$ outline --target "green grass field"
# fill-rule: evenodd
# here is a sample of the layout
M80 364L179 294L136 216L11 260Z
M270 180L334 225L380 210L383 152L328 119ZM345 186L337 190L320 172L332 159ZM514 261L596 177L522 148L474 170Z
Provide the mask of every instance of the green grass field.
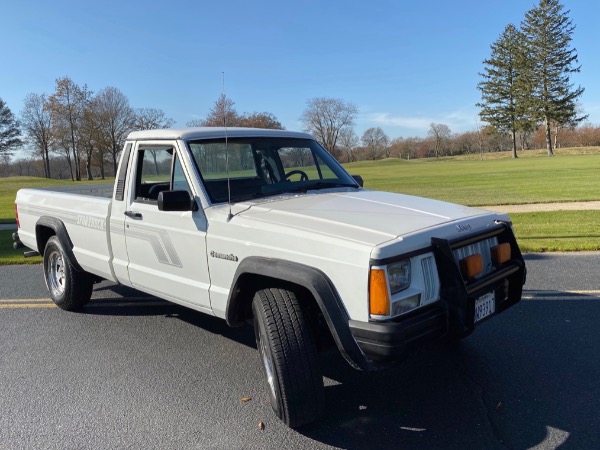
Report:
M421 196L473 206L600 200L600 148L597 153L589 154L573 154L557 152L555 157L538 156L521 157L515 160L507 156L493 159L455 158L426 159L409 161L394 159L379 161L365 161L344 165L350 173L362 175L366 188Z
M350 173L361 175L365 181L365 188L396 192L438 199L472 206L600 200L600 148L559 149L553 158L546 157L544 151L524 151L516 161L507 153L484 154L484 160L478 155L408 161L395 159L376 161L363 161L344 165ZM600 211L559 211L511 214L516 234L524 252L600 250ZM13 177L0 179L0 223L14 223L14 199L17 190L24 187L41 187L73 184L69 181L48 180L37 178ZM8 250L0 249L0 264L13 263L32 263L40 260L21 258L22 251L12 251L11 232L0 232L0 247L9 246ZM111 180L98 180L94 183L105 183Z
M28 249L14 250L12 246L13 244L12 235L13 231L0 230L0 265L21 264L36 264L41 262L41 257L23 258L23 251Z
M30 177L9 177L5 178L0 178L0 223L15 223L14 203L17 191L22 188L37 188L78 184L82 185L89 184L99 184L112 183L114 179L74 182L70 180L50 180L42 178Z
M582 251L600 251L600 209L592 211L564 211L546 212L514 213L510 215L519 244L523 252Z

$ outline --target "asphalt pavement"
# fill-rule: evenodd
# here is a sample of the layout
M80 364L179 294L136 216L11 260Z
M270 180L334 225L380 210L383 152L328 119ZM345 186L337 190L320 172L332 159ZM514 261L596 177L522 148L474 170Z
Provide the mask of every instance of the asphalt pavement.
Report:
M39 266L0 266L0 449L109 448L210 448L321 449L325 448L372 449L402 448L421 449L587 449L600 448L600 413L596 403L600 395L600 283L597 276L600 259L599 253L526 255L528 278L522 303L482 324L473 334L455 347L432 346L397 367L370 375L351 369L334 350L322 355L321 362L326 388L326 413L320 421L296 431L285 427L272 413L250 326L231 329L222 321L148 296L142 293L106 283L96 286L93 300L82 313L67 313L51 306ZM266 425L261 432L258 421Z

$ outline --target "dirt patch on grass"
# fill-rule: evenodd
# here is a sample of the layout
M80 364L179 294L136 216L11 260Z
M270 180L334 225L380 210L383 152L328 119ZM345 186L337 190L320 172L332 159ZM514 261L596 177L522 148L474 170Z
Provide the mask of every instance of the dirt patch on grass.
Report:
M518 213L541 212L553 211L600 210L600 201L589 201L585 202L575 202L553 203L524 204L520 205L506 205L484 206L482 208L501 213Z

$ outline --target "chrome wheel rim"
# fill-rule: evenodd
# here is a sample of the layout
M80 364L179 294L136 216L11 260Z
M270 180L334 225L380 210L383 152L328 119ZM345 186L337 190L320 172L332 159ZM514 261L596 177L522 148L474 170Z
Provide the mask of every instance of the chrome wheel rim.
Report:
M47 274L48 286L53 296L60 297L64 293L65 287L65 278L64 263L62 255L58 251L54 251L49 255L47 269Z
M263 365L264 366L267 380L270 390L271 395L274 400L276 399L274 375L274 371L272 366L272 362L270 358L261 332L258 333L259 339L259 350Z

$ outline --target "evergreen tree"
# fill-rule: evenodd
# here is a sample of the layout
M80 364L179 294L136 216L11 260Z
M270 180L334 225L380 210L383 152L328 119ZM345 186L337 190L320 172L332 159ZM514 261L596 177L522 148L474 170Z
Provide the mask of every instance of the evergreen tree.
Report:
M523 76L526 63L525 52L523 46L523 36L514 25L509 24L505 29L496 42L491 45L491 57L484 61L484 73L480 74L483 80L477 85L482 94L482 102L477 104L481 109L479 114L482 120L490 124L500 132L511 132L513 147L513 158L517 158L517 142L516 137L517 131L524 131L532 126L525 107L524 99L529 89L527 77Z
M533 115L537 122L545 124L548 156L553 156L553 147L551 135L551 124L561 126L567 124L574 124L585 119L587 116L578 116L576 100L585 90L580 86L574 88L570 81L570 74L579 72L578 58L576 50L570 46L575 27L568 16L569 11L563 11L563 7L558 0L540 0L540 4L527 12L521 27L528 53L527 77L531 82L531 92L526 105Z
M22 145L22 142L20 138L21 132L17 121L9 108L4 101L0 97L0 155L11 155L13 150Z

